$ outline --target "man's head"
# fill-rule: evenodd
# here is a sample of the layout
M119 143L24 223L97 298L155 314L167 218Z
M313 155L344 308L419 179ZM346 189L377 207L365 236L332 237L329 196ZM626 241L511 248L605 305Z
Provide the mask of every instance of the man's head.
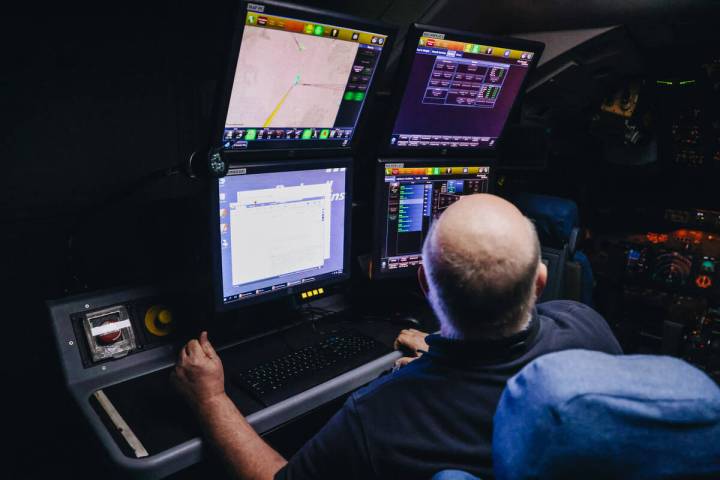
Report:
M546 284L547 270L540 260L540 245L534 226L516 207L501 198L486 194L478 194L464 197L449 207L434 223L425 241L423 249L423 266L419 273L421 285L441 323L443 335L452 338L475 339L504 337L522 330L527 324L532 307Z

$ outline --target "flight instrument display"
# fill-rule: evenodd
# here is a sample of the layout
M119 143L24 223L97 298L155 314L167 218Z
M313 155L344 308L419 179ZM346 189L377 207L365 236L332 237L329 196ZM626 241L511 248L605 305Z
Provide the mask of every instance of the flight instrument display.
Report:
M378 167L382 170L378 185L377 202L377 225L378 241L376 247L376 255L378 262L376 273L380 275L406 272L410 273L422 263L422 252L423 244L434 221L451 205L464 196L479 193L487 193L489 188L490 167L482 165L439 166L432 164L397 164L387 163Z
M403 95L389 142L391 150L426 149L494 149L536 55L536 52L454 40L445 35L425 31L419 38L413 57Z

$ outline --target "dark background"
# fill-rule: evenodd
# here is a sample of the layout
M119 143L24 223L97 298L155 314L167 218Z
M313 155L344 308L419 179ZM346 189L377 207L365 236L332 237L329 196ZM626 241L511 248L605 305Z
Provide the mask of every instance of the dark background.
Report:
M104 454L79 415L64 388L43 301L85 291L154 282L186 272L198 261L198 222L207 203L202 194L204 186L181 175L146 181L147 176L180 163L203 136L211 99L227 37L232 2L214 2L213 8L187 2L125 2L111 6L96 4L5 6L0 18L1 69L0 82L0 159L0 269L4 278L2 291L4 347L0 356L3 389L0 413L8 447L4 452L0 476L11 478L35 478L48 473L84 478L111 475L103 462Z
M193 275L202 268L205 208L204 185L181 174L166 176L163 171L182 163L205 138L214 89L223 66L234 2L221 0L212 3L170 0L155 2L92 3L4 5L0 20L0 262L4 340L0 349L4 443L2 472L9 477L34 478L47 471L84 479L109 474L102 462L103 454L66 395L43 301L77 293ZM710 208L718 206L717 177L703 171L679 172L658 163L645 168L607 164L601 142L586 133L598 100L628 75L676 76L697 75L699 64L717 54L717 1L553 2L547 5L521 0L500 4L471 1L314 1L306 3L405 25L417 21L493 34L633 23L621 36L578 49L571 56L580 65L557 78L553 85L528 97L532 116L548 129L550 163L548 170L506 173L502 189L517 188L568 196L579 202L584 220L595 225L636 225L647 219L642 213L662 203ZM379 120L367 121L356 173L356 233L369 226L373 155ZM369 251L370 229L355 238L355 251ZM381 95L373 119L381 118L389 97ZM641 54L631 57L627 44Z

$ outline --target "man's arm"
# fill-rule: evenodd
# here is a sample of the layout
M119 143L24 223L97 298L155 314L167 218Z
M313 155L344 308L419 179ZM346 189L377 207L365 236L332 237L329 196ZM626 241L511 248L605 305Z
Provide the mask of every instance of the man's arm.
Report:
M214 349L208 340L206 332L202 332L199 340L192 340L180 350L179 358L172 376L172 381L196 413L206 437L218 451L234 477L241 479L270 480L287 462L283 457L261 439L225 392L224 385L224 374L222 364Z
M265 480L273 479L276 473L287 463L285 459L271 447L257 434L227 395L224 395L204 403L201 408L202 412L199 417L206 436L220 454L233 476L242 479Z

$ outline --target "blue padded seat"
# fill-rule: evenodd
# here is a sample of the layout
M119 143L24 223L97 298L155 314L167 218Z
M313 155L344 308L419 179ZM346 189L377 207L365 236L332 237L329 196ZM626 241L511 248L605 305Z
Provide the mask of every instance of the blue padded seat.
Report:
M432 477L432 480L482 480L477 477L466 472L458 470L446 470L439 472Z
M543 250L543 260L548 268L548 285L540 301L545 301L563 298L580 301L593 307L593 295L594 279L590 262L583 252L576 252L576 246L579 229L579 215L578 208L574 201L568 199L546 195L521 192L510 195L508 199L526 216L532 220L535 225Z
M546 355L534 361L509 380L499 403L494 419L493 458L495 475L498 480L542 479L669 479L720 478L720 389L704 372L675 357L643 355L615 356L583 350L570 350Z

